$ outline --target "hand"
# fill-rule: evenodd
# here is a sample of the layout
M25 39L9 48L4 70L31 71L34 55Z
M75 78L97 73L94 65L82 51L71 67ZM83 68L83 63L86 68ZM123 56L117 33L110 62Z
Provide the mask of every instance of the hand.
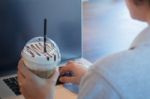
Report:
M60 69L60 74L62 75L68 72L70 72L74 75L70 76L61 76L59 80L61 81L59 82L66 83L73 83L79 85L80 81L82 77L87 71L87 69L81 65L72 61L69 61L67 64Z
M56 69L55 73L53 75L50 79L43 79L39 77L34 74L24 66L24 64L22 60L21 59L18 65L18 80L20 88L21 93L23 94L26 99L54 99L55 87L56 82L59 75L58 69Z

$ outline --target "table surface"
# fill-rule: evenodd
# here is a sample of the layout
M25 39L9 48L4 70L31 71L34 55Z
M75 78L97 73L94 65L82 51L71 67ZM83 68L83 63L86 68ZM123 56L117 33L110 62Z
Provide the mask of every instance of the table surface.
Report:
M77 94L74 93L68 90L61 85L60 85L56 87L55 99L73 99L77 99ZM19 95L21 96L13 96L5 99L26 99L22 96L24 95ZM66 97L67 95L67 98Z

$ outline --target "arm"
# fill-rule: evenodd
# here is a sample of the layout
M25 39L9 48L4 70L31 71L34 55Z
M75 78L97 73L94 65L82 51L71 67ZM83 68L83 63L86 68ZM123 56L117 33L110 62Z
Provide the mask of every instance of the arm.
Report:
M60 81L63 83L71 83L79 85L81 79L83 75L87 72L87 68L84 68L86 67L82 65L72 61L69 61L67 64L60 69L60 76L61 74ZM71 76L61 76L67 73L70 72L71 74Z
M23 95L26 99L54 99L55 91L55 86L57 79L59 75L59 72L57 68L54 74L53 74L51 78L47 79L43 79L39 77L34 74L24 66L24 64L22 60L21 59L18 65L18 80L20 88L20 90Z
M78 99L121 99L118 93L117 92L105 78L97 72L93 70L89 70L89 72L87 72L87 73L82 79L80 85L80 89Z

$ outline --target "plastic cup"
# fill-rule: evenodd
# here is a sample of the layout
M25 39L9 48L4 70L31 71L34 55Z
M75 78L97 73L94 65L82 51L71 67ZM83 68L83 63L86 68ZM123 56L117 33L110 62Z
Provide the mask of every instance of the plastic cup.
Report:
M42 37L36 37L27 42L23 49L21 53L22 57L23 60L25 65L27 68L38 76L42 78L46 78L46 79L50 77L51 77L51 76L54 72L54 71L60 62L61 60L61 55L58 47L54 41L48 38L45 39L47 39L46 44L46 52L44 52L44 38Z

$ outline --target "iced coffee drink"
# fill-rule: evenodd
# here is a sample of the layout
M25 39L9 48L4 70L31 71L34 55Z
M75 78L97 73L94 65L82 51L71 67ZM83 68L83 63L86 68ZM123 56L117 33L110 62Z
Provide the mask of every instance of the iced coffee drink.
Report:
M45 44L42 42L44 42L44 38L42 37L37 37L32 39L24 46L24 50L23 48L21 55L25 65L27 66L27 68L37 75L42 78L49 78L53 73L56 67L56 65L57 67L60 61L61 61L61 57L59 49L55 42L48 38L47 39ZM44 50L44 46L46 46L45 52Z

